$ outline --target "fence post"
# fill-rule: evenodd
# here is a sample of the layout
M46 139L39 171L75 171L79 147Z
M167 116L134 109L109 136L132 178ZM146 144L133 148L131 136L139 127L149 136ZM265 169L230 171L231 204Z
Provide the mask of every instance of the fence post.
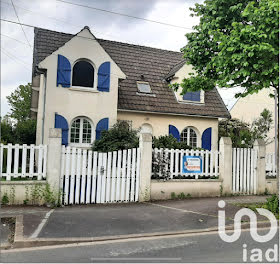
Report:
M152 134L148 133L144 133L140 132L139 146L140 150L140 174L139 195L139 201L141 202L150 200L151 192L151 184L152 162Z
M221 137L219 144L219 149L220 153L219 160L219 166L220 178L222 181L222 193L220 194L228 194L232 193L232 143L231 138L227 137Z
M256 139L254 143L254 149L257 150L257 161L256 172L257 190L257 194L262 194L265 192L266 184L266 163L265 159L266 155L266 148L265 143L263 139Z
M62 133L61 129L54 128L50 128L49 131L48 145L47 166L47 181L50 186L51 190L52 191L53 191L55 195L58 195L60 190L60 184L61 162L61 153L62 149L61 147L62 137Z

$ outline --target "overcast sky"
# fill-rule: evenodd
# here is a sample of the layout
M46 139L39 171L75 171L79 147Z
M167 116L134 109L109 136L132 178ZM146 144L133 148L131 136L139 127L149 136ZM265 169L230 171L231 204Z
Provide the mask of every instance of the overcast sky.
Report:
M109 39L124 42L178 51L186 44L186 38L184 35L190 30L168 26L122 16L111 14L82 7L71 5L54 0L13 0L20 22L31 25L48 29L74 34L81 30L85 25L89 26L93 34L98 38ZM1 114L5 115L9 110L6 98L18 85L31 82L31 75L34 29L23 25L24 33L20 25L16 25L1 21ZM65 0L67 1L99 8L130 15L177 25L189 28L200 22L198 18L190 16L189 7L193 6L197 2L203 2L200 0ZM18 22L17 16L10 0L1 0L1 18ZM235 103L234 91L222 90L220 92L225 103L229 108Z

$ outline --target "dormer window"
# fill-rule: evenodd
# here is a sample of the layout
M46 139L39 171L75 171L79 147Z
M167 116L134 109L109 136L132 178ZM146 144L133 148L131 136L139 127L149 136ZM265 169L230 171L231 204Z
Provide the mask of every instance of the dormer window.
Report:
M194 92L188 92L183 95L183 100L198 102L200 102L201 101L200 96L200 91L196 91Z
M137 81L137 84L138 92L143 93L149 93L147 94L151 93L151 88L148 82Z
M92 65L92 64L85 60L81 60L77 62L76 62L73 68L72 86L76 86L89 88L93 88L94 86L94 68Z

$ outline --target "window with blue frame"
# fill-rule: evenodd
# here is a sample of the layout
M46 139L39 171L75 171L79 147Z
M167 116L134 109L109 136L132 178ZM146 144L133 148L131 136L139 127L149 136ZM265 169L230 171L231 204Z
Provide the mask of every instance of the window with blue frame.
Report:
M197 92L188 92L183 95L183 100L198 102L200 102L200 91L195 91Z

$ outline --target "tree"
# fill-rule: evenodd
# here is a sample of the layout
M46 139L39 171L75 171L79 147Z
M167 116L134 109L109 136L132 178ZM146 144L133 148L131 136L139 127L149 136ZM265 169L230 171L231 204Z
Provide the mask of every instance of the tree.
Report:
M6 97L11 108L11 113L5 116L1 121L1 142L7 143L18 144L34 144L36 139L36 120L30 119L31 95L31 84L29 83L26 85L20 85L11 95Z
M36 120L28 119L27 120L20 122L17 123L14 129L14 132L17 145L18 144L34 144L36 140Z
M203 4L196 4L195 8L191 8L192 16L196 16L200 17L200 24L194 27L194 32L186 34L188 43L182 50L186 59L187 63L192 65L198 75L191 75L183 79L181 85L183 94L189 91L206 90L210 90L217 86L231 88L236 86L240 86L244 88L243 92L235 95L236 97L245 96L257 92L262 89L273 87L279 92L279 2L275 0L205 0ZM176 84L172 87L177 89L180 84Z
M97 140L93 143L93 150L96 151L104 152L120 150L133 148L137 148L139 144L139 140L137 135L138 131L130 128L128 123L124 121L120 121L115 124L112 128L107 131L102 131L101 136L101 138Z
M252 130L254 137L255 138L259 138L264 139L267 144L268 142L268 132L270 131L273 120L272 117L272 113L268 109L264 109L260 115L260 117L253 121L251 130Z
M186 34L188 41L187 45L182 50L187 63L192 65L197 74L188 76L190 78L184 78L181 84L175 83L172 87L176 90L181 85L183 94L189 91L207 90L211 90L215 87L221 87L230 88L238 86L244 88L243 92L235 94L236 97L244 97L250 94L257 93L259 90L271 87L275 88L275 95L279 95L279 4L278 0L206 0L201 4L196 4L195 8L191 8L192 16L196 16L200 17L200 24L194 27L194 32ZM277 163L277 170L279 173L279 160ZM278 101L278 113L280 112ZM279 140L277 144L279 150ZM279 128L278 133L277 140L279 136Z
M8 104L10 105L11 109L11 113L8 114L8 117L15 119L17 122L21 122L30 119L31 98L31 96L32 88L30 83L26 84L28 85L21 85L13 92L12 92L10 96L7 96Z
M219 137L230 137L232 141L233 147L241 148L245 148L252 147L256 139L264 139L268 144L268 132L270 131L272 123L272 114L268 109L264 109L259 118L254 121L251 126L247 123L237 119L233 119L229 120L225 119L219 121Z
M15 137L13 129L13 126L11 122L7 116L5 116L1 121L1 143L5 144L10 143L15 143Z
M224 137L229 137L231 138L233 147L238 148L245 148L252 147L254 141L253 136L253 135L250 129L250 125L247 123L237 119L233 119L229 120L228 119L224 119L219 121L219 125L218 130L219 138Z

